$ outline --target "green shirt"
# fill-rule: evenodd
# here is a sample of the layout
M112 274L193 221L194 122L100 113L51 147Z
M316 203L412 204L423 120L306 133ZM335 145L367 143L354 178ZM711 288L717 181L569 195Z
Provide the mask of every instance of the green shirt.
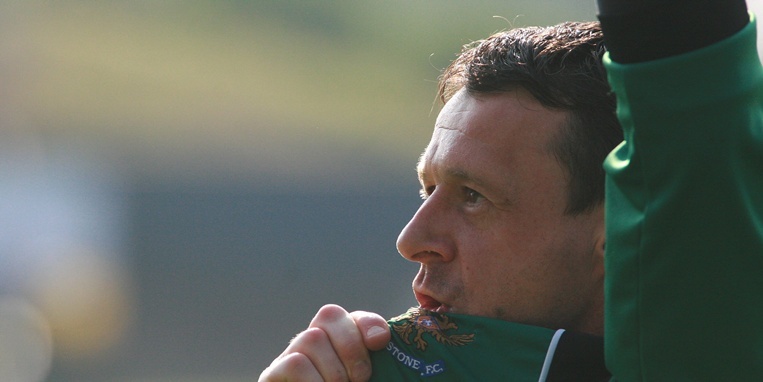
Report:
M389 324L393 337L384 350L372 353L373 373L372 381L417 381L425 379L429 381L479 381L496 380L537 381L551 342L555 334L554 330L512 323L489 318L451 314L443 315L413 307L405 314L390 320Z
M763 75L756 49L755 19L731 38L694 52L650 62L623 65L605 59L610 83L618 99L618 114L626 139L606 160L606 221L605 342L607 365L617 381L763 381L763 107Z
M533 381L573 380L590 381L606 379L608 375L603 364L603 345L601 338L568 332L508 322L490 318L452 314L439 314L419 308L411 308L408 312L389 321L392 337L385 349L371 354L373 373L372 381ZM578 377L570 380L571 375Z

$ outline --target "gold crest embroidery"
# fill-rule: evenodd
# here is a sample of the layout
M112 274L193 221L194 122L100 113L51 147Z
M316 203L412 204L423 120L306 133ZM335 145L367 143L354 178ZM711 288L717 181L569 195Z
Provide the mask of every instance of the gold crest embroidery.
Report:
M411 308L404 314L392 320L404 322L392 324L392 328L406 344L411 344L411 335L414 335L412 340L415 344L417 349L425 351L429 343L423 338L423 334L427 333L439 343L452 346L461 346L474 341L474 334L447 334L446 332L452 330L457 330L458 326L447 315L442 315L419 308Z

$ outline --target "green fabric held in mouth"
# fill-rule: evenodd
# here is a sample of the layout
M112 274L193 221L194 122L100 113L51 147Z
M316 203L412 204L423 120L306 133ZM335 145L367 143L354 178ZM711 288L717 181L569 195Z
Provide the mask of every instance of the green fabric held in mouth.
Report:
M393 337L384 350L371 353L373 373L371 381L504 381L539 381L546 357L555 334L555 330L482 317L451 314L440 314L419 308L411 308L404 314L388 321Z

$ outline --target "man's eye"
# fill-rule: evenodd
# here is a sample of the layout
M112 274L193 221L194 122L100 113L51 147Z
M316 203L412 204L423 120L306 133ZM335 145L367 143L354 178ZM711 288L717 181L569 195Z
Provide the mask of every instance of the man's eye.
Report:
M472 203L476 203L480 201L483 197L480 193L470 188L465 188L466 198L467 202Z

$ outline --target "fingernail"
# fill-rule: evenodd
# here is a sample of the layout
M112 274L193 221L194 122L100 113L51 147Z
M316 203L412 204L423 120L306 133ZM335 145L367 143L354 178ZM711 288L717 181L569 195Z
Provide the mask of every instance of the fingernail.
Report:
M379 335L383 334L387 331L385 329L379 326L372 326L367 330L366 334L367 338L372 338Z

